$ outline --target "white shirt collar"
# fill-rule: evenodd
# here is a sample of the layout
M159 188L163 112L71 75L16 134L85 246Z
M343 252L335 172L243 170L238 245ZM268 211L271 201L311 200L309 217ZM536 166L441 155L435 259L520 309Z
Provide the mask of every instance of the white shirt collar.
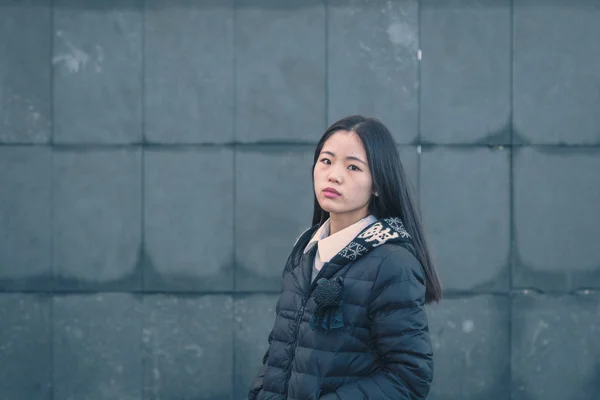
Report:
M365 228L378 220L374 215L369 215L344 229L332 235L329 235L330 229L330 219L326 220L322 225L315 233L306 247L304 251L306 253L313 247L315 243L318 243L318 254L320 259L323 263L328 262Z

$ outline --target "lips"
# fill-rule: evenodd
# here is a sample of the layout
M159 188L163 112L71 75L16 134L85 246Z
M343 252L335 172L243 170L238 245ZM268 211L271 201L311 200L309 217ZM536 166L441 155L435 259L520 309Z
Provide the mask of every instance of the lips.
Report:
M324 193L329 193L334 194L339 196L341 194L338 191L333 188L329 187L328 187L323 190Z

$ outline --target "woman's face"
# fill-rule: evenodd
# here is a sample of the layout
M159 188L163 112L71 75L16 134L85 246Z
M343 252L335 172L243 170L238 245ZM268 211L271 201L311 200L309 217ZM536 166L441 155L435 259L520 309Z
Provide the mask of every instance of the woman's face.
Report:
M368 215L368 207L372 192L372 179L364 147L357 133L341 130L334 133L325 142L318 157L313 171L314 181L314 188L317 200L322 209L330 213L331 217L342 217L357 221Z

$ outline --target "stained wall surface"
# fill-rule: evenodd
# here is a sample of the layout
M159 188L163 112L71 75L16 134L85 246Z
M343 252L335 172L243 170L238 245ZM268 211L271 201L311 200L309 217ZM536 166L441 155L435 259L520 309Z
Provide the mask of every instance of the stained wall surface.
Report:
M359 113L380 118L392 131L421 208L425 227L447 296L440 304L427 307L435 353L435 375L430 400L600 400L600 2L592 0L371 0L176 0L86 1L64 0L0 0L0 400L57 399L244 399L267 346L283 265L296 237L310 225L312 213L311 169L314 146L328 125L343 116Z

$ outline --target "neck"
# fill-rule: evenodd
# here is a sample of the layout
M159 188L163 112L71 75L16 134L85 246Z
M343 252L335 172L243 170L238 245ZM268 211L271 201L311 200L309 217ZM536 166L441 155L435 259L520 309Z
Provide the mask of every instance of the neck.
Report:
M348 213L338 214L330 213L329 217L330 219L330 236L348 227L364 218L368 215L368 210L362 210L358 213L346 214Z

